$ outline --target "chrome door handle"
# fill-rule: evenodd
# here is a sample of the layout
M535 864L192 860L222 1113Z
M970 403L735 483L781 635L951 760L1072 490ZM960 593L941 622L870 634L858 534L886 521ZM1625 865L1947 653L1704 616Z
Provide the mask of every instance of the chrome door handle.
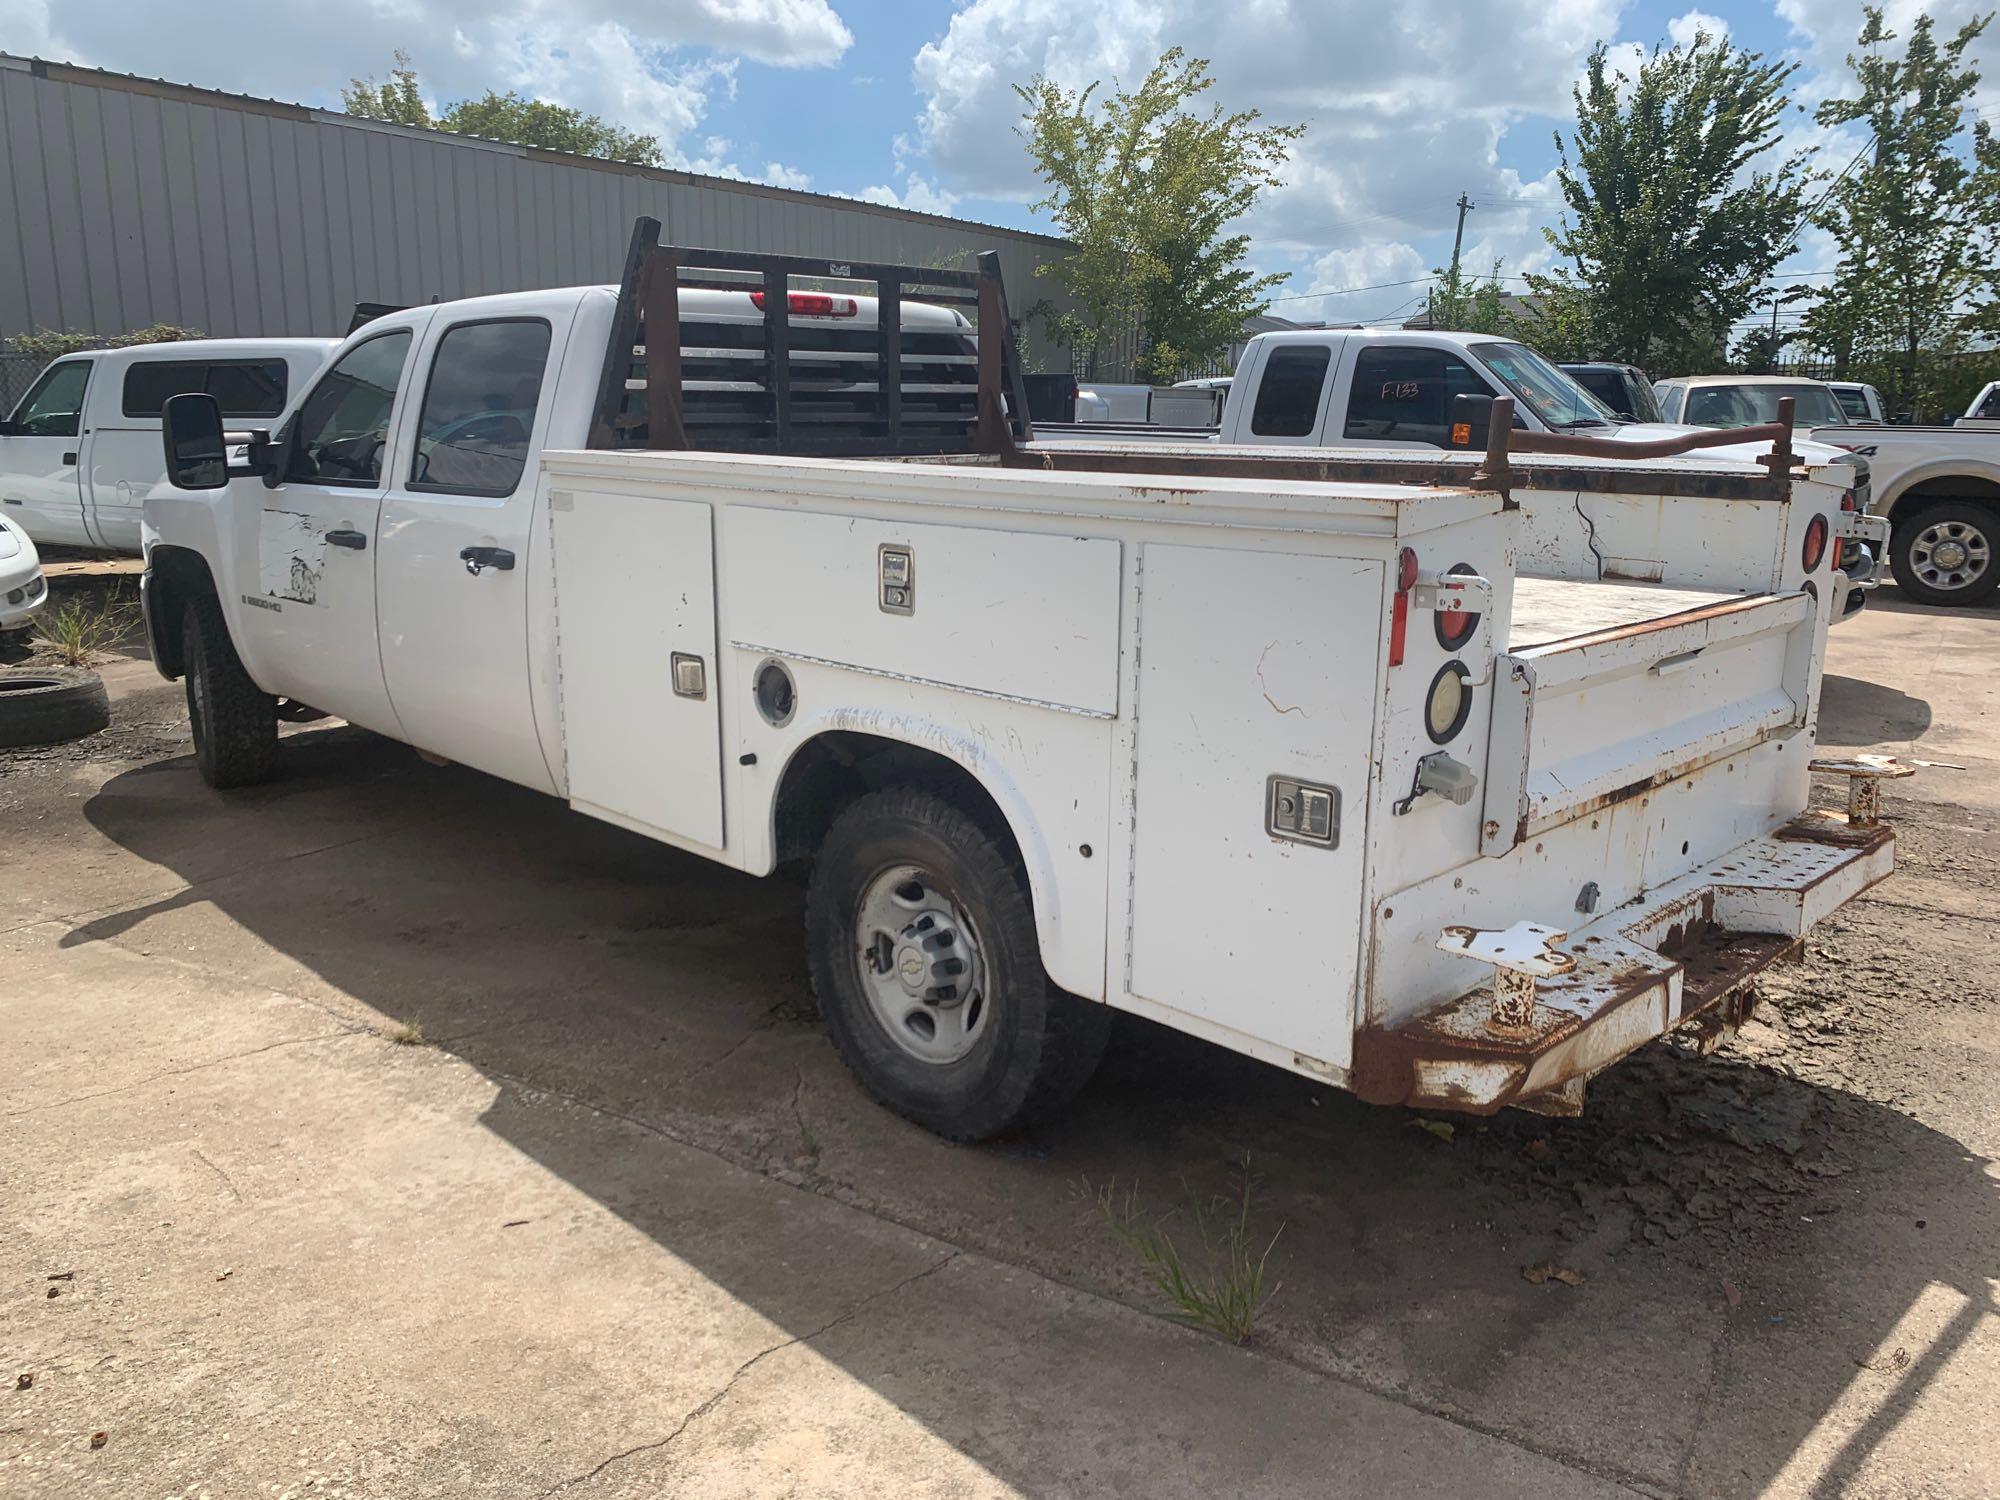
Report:
M469 546L461 550L459 556L469 574L477 577L486 566L501 571L513 570L515 564L515 555L511 550L488 546Z
M324 534L324 540L331 545L352 550L364 550L367 545L367 536L360 531L348 528L331 530Z

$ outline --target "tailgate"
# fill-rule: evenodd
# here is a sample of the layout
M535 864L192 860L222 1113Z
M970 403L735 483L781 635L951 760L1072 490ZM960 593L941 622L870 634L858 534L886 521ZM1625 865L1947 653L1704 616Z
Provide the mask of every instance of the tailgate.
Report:
M1746 598L1502 653L1496 658L1481 853L1496 856L1545 830L1638 794L1763 740L1788 736L1807 725L1817 617L1809 597L1795 593Z

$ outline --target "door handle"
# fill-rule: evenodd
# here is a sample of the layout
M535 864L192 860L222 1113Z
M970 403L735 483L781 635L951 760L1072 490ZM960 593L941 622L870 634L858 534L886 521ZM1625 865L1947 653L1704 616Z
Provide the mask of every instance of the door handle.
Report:
M469 574L477 577L486 566L503 572L515 568L515 555L511 550L489 546L469 546L461 550L459 556Z
M78 461L78 451L71 450L63 452L62 459L63 464L67 466L75 466Z
M324 536L324 540L331 545L352 550L364 550L367 545L367 537L363 532L349 528L343 528L328 531Z

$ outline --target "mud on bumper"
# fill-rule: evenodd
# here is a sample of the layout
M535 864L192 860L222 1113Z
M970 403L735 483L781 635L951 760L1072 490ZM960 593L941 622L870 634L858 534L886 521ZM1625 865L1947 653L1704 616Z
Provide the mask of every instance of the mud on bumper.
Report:
M1806 932L1817 922L1893 871L1894 831L1882 823L1865 832L1809 814L1567 934L1552 950L1576 959L1570 972L1540 981L1527 1025L1502 1029L1492 1025L1494 992L1488 985L1399 1025L1368 1028L1356 1035L1352 1087L1369 1101L1488 1114L1509 1105L1552 1114L1580 1113L1586 1081L1647 1042L1683 1026L1696 1026L1709 1041L1742 1021L1748 984L1766 968L1796 953Z

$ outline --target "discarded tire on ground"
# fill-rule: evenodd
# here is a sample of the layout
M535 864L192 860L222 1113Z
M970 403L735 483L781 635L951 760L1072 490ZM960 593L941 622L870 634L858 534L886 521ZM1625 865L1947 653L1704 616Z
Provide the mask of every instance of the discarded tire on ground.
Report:
M105 728L109 721L108 699L102 682L95 672L55 666L0 671L0 748L60 742L79 738Z

